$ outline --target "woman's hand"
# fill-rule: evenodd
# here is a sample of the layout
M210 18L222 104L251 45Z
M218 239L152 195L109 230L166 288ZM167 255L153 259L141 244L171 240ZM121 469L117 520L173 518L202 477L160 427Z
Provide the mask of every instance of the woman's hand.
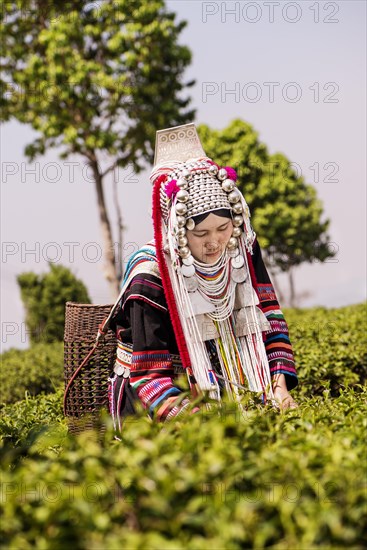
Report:
M297 402L291 396L287 389L286 382L284 374L278 374L274 376L272 384L273 389L274 397L278 404L281 410L289 408L297 408L298 406Z

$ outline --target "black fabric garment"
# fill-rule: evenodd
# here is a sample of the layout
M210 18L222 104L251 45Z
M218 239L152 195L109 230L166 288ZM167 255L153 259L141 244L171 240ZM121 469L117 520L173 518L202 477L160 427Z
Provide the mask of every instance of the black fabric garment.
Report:
M145 353L150 351L174 354L178 354L178 349L160 278L153 274L137 274L132 280L123 297L122 302L111 323L111 327L115 332L120 341L132 345L133 354ZM288 389L295 387L298 382L292 362L289 358L291 352L288 337L288 330L282 314L268 273L262 258L261 249L256 239L253 246L252 262L253 274L256 279L255 288L259 295L260 305L272 326L272 330L268 334L269 342L265 344L269 359L269 364L272 375L284 372ZM159 383L169 374L172 378L172 387L179 389L174 383L175 374L172 366L171 375L165 369L161 369L153 364L147 365L143 358L141 370L136 363L134 376L155 380ZM129 395L124 398L121 416L132 414L134 409L134 402L138 397L133 387L128 387ZM207 341L206 345L213 368L218 374L222 374L219 360L217 355L214 341ZM271 358L272 352L283 353L284 348L284 358ZM219 385L223 393L224 382L218 379ZM276 328L282 322L282 329Z
M161 286L160 278L147 274L143 276L147 284L144 284L141 274L133 278L126 293L124 304L118 311L111 322L110 327L116 334L119 339L123 342L132 344L134 352L153 350L167 350L174 354L178 354L178 349L163 290L160 291L147 285L151 282ZM145 297L149 302L145 300L141 297ZM134 292L135 298L131 297Z

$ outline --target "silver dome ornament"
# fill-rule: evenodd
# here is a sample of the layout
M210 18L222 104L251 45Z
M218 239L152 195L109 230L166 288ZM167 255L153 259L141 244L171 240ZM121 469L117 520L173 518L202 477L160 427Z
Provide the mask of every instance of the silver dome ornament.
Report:
M191 218L189 218L186 222L186 229L191 230L193 230L195 227L195 223L193 219Z
M184 227L186 223L186 219L182 216L178 215L176 218L178 227L180 228Z
M180 202L176 204L175 208L176 214L181 215L179 216L184 216L187 212L187 208L186 204Z
M218 167L214 165L212 165L210 166L208 171L210 175L215 176L218 174Z
M183 247L179 249L179 253L180 257L184 259L189 257L191 254L191 253L190 249L186 246Z
M186 247L188 243L188 241L186 237L184 235L183 237L179 237L178 239L178 243L179 247Z
M181 266L181 272L184 277L191 277L195 275L195 268L193 264L191 265L185 265L185 264Z
M238 269L243 267L244 265L244 257L240 254L235 257L231 258L231 264L234 269Z
M226 169L222 168L218 171L217 178L221 181L225 180L228 176Z
M178 190L176 197L177 195L177 199L179 202L186 203L189 199L189 193L185 190L181 188L179 192Z
M228 198L229 202L233 204L233 203L237 203L240 199L240 194L238 190L236 189L235 189L229 193Z
M233 180L226 178L222 183L222 188L225 192L229 193L231 191L235 188L235 183Z
M233 204L232 209L235 214L241 214L243 211L243 207L241 203L242 202L236 202L238 203Z
M170 253L170 249L168 244L166 243L163 248L163 250L165 254L169 254Z
M236 227L240 227L244 222L243 216L241 215L235 215L233 218L233 225Z
M194 261L194 259L192 255L190 254L191 255L187 257L182 259L182 262L183 264L188 266L193 265Z
M190 177L191 173L189 170L186 169L182 171L181 176L181 177L186 179Z
M237 248L237 238L233 237L231 237L228 242L227 245L228 250L232 250L236 248Z
M186 233L186 229L183 227L181 227L177 229L176 233L177 237L185 237Z
M183 178L179 178L177 181L177 186L181 189L185 190L186 189L188 185L187 180Z
M232 234L233 237L240 237L242 233L242 230L238 227L234 227Z

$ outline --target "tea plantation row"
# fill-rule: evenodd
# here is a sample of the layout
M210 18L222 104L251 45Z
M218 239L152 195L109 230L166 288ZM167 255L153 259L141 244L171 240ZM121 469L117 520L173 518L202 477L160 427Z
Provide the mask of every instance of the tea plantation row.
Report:
M366 387L365 305L334 310L314 309L287 312L300 378L300 388L295 392L300 408L280 413L248 400L245 416L227 402L221 410L213 409L163 425L157 425L142 415L127 422L120 441L114 440L110 420L104 417L105 433L86 432L77 437L69 436L62 414L62 388L56 389L63 371L52 368L56 392L34 396L14 403L14 393L9 390L0 420L2 465L1 506L2 548L64 549L70 546L76 549L132 549L295 548L366 548L366 502L365 439L367 420ZM23 366L29 352L22 352ZM29 367L37 373L37 363Z

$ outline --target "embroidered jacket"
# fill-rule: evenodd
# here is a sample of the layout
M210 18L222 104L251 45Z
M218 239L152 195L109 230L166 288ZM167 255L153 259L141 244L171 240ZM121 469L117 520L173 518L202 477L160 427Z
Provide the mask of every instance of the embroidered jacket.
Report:
M117 361L124 366L129 366L131 373L130 383L134 393L151 415L161 421L179 414L189 403L189 398L180 399L181 390L175 383L176 375L182 371L175 338L155 256L154 242L150 242L133 256L128 265L124 280L126 288L119 308L110 327L115 330L119 342ZM254 276L253 284L259 298L259 306L269 322L271 329L265 333L265 346L271 375L283 373L289 390L295 387L298 383L287 325L262 258L260 247L256 239L253 246L253 253L250 257L252 272ZM114 399L110 400L110 407L123 416L132 412L131 396L128 391L123 392L114 387ZM214 348L209 340L207 346L213 363L217 363ZM118 384L117 376L113 383Z

